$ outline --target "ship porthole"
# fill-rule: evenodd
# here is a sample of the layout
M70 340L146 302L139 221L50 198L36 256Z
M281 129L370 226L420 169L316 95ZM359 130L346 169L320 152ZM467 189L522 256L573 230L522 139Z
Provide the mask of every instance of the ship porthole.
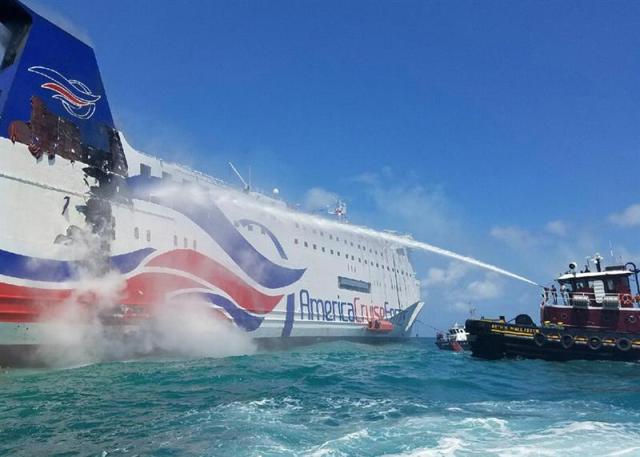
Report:
M629 315L627 319L628 323L632 324L636 323L637 319L635 315L631 314L633 315Z
M566 313L562 313L561 316L562 321L565 322L568 318L568 314Z
M626 338L619 338L616 342L616 347L621 351L626 351L630 350L632 345L630 340Z
M602 341L600 337L594 336L588 340L588 345L590 349L594 350L598 350L600 349L602 345Z

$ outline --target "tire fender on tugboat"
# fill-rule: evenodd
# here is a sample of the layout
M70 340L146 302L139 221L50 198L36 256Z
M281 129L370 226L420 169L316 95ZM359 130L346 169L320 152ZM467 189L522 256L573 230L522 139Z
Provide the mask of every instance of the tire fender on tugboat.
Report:
M534 340L535 344L539 347L541 347L545 344L547 337L542 333L539 332L534 335Z
M570 349L574 344L574 338L572 335L568 334L564 334L561 338L561 344L564 349Z
M616 340L616 346L618 350L625 352L630 350L632 346L632 344L630 340L626 338L620 338Z
M599 350L602 346L602 339L597 336L593 336L589 338L588 343L588 347L593 350L595 351Z

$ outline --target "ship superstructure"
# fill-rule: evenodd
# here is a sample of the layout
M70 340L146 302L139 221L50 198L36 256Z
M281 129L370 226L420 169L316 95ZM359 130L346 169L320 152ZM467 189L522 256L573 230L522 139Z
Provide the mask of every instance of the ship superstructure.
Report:
M312 337L394 338L407 336L421 307L420 288L406 248L401 244L291 209L282 200L246 189L240 191L201 173L142 153L131 147L115 127L92 49L16 1L3 1L0 11L5 48L0 74L0 227L0 347L43 344L39 330L60 305L72 299L90 307L96 299L90 292L78 292L82 280L115 272L123 279L112 315L142 318L175 299L196 298L257 338Z

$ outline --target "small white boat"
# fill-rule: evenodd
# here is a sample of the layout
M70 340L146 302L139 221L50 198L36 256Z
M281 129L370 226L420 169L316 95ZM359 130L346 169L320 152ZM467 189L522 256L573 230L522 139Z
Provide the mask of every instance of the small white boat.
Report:
M452 350L456 352L461 352L468 348L468 334L465 329L466 328L459 326L457 323L449 329L447 334L440 332L436 334L436 345L443 350Z

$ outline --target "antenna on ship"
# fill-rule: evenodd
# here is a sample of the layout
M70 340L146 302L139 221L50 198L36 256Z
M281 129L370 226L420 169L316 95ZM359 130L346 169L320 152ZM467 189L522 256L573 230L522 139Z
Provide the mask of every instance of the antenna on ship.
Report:
M232 170L234 172L241 182L243 186L243 191L248 193L250 190L250 186L244 179L240 173L232 163L233 162L228 162L228 163Z
M332 214L338 217L339 220L344 221L346 220L347 212L347 206L345 202L341 200L337 200L335 207L333 210L329 210L329 214Z
M613 261L615 261L614 250L614 248L611 240L609 240L610 254L611 257Z

